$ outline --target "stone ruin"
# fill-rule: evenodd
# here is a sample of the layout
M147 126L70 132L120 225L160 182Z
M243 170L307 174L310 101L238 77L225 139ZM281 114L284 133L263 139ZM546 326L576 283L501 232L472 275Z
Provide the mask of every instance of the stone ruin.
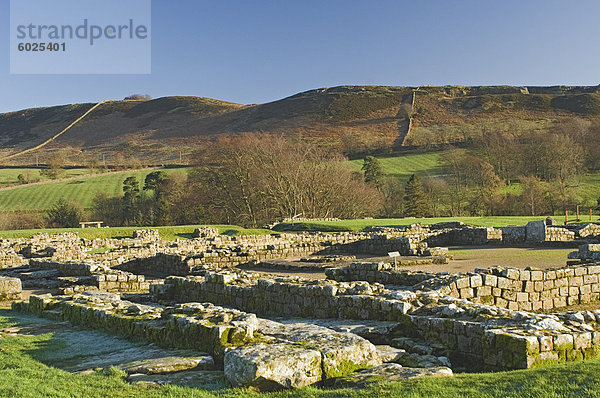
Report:
M375 228L359 233L308 233L234 237L217 235L214 229L199 229L192 240L161 241L155 232L136 232L133 238L85 240L72 235L42 235L29 239L1 239L0 248L7 254L6 267L0 271L0 294L3 300L14 300L13 309L112 333L171 349L191 350L204 364L194 370L222 374L232 386L250 387L265 391L314 385L331 386L361 386L374 380L401 380L424 376L451 376L454 370L493 370L522 369L549 364L600 357L600 310L567 311L569 306L595 303L600 300L600 246L591 242L598 237L595 227L587 226L558 233L539 223L505 229L468 227L458 222L426 226L414 225L402 228ZM559 235L572 246L584 242L570 258L578 260L565 267L547 270L494 267L463 274L421 272L382 262L366 262L355 259L366 253L382 256L392 251L433 263L448 256L442 245L531 243L536 245L553 242ZM310 280L290 276L276 277L240 269L240 266L274 264L273 259L296 257L325 271L326 279ZM35 295L20 301L21 289L45 289L53 294ZM131 373L129 381L148 380L152 377ZM77 259L63 260L73 253Z

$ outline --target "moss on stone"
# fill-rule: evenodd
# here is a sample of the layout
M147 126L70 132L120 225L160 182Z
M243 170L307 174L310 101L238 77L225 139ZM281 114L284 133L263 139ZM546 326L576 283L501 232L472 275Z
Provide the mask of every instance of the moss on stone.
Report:
M534 361L530 367L531 368L539 368L543 367L563 363L566 361L559 359L558 360L554 359L548 359L538 360Z
M600 357L600 346L593 346L584 350L584 357L586 360L593 359L599 359Z
M326 379L346 376L356 371L370 368L372 366L357 364L351 361L341 361L336 363L335 366L328 366L324 360L323 362L323 372ZM335 361L334 356L327 352L326 356Z

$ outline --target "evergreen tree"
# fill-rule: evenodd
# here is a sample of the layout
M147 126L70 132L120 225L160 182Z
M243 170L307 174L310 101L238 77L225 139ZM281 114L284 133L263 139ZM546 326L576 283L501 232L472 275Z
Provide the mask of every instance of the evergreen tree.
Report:
M426 216L428 207L427 197L424 192L422 183L418 177L413 174L409 179L405 187L404 204L404 214L408 217L422 217Z
M165 171L159 170L161 171L155 171L148 174L145 178L144 191L153 190L156 198L159 196L159 189L161 185L167 180L168 176Z
M73 202L69 202L65 199L61 197L47 213L47 219L52 226L68 228L77 228L83 216L83 210L81 206Z
M134 222L139 221L137 216L138 210L136 205L138 204L140 197L140 191L139 184L135 175L130 177L126 178L123 184L123 223L125 224L132 221Z
M365 182L370 183L376 186L380 186L383 179L384 175L383 169L379 160L372 156L366 156L363 161L362 169L364 173Z

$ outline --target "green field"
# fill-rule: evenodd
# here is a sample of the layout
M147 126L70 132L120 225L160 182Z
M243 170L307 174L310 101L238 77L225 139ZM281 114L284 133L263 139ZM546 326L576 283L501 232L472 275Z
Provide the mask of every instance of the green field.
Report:
M444 152L439 150L439 152L419 153L412 153L396 156L392 156L378 157L384 171L388 175L398 177L401 181L406 182L413 173L422 177L427 176L436 177L444 175L444 164L441 158ZM571 191L574 192L579 201L582 206L587 208L596 206L598 197L600 199L600 173L591 173L580 176L578 179L570 182ZM514 183L504 187L503 190L505 194L517 195L521 194L522 190L520 183ZM353 170L359 172L363 164L363 159L350 160Z
M111 228L88 228L84 229L72 228L41 229L6 231L0 231L0 237L5 238L29 238L38 233L48 233L53 234L65 232L77 232L81 238L89 239L104 238L116 238L131 237L134 230L148 227L113 227ZM157 229L162 239L166 240L185 239L190 239L195 228L202 227L206 225L188 225L184 226L168 226L152 227L152 229ZM273 231L262 229L248 229L234 225L212 225L212 227L218 227L220 234L233 235L258 235L274 233Z
M94 197L100 191L113 195L122 193L122 183L127 177L135 175L142 186L146 175L154 169L145 169L143 170L122 171L96 176L88 176L73 180L58 182L49 182L44 184L26 185L10 189L0 190L0 211L25 210L46 210L50 208L61 198L79 203L85 208L90 208ZM0 175L8 170L1 170ZM165 169L169 172L174 169Z
M262 397L266 398L301 397L415 397L563 397L600 397L600 361L596 360L549 366L541 369L477 374L459 374L449 378L426 378L394 383L377 383L362 389L324 389L312 387L291 391L261 394L248 389L230 388L214 391L204 389L173 386L147 387L128 384L124 379L124 372L114 369L89 375L72 374L39 362L55 356L59 351L70 348L64 345L75 344L54 339L52 332L33 336L0 336L0 396L13 397L219 397ZM24 315L0 309L0 328L32 323L24 319ZM81 351L86 349L80 345L77 350Z
M18 175L23 174L30 182L45 181L49 181L48 177L41 174L41 169L21 168L5 168L0 170L0 187L19 185ZM90 174L90 170L85 168L77 168L75 169L68 169L64 170L60 178L67 178L81 176Z
M145 176L153 169L114 172L109 174L82 176L88 173L87 169L65 170L65 177L83 177L69 181L55 182L49 181L41 184L17 186L6 190L0 190L0 211L25 210L33 210L42 211L50 208L61 197L80 203L85 208L89 208L93 198L99 190L111 195L122 193L122 181L130 175L135 175L142 185ZM443 176L443 165L441 158L443 151L424 153L410 153L397 156L378 157L386 174L397 177L404 182L413 174L421 176ZM573 191L585 209L596 205L596 201L600 196L600 173L583 175L579 180L571 183ZM27 172L38 178L40 170L32 169L0 169L0 188L9 184L13 185L17 183L18 174ZM504 187L504 191L513 195L518 195L522 191L519 183ZM354 171L360 172L363 162L362 158L349 161ZM166 169L167 173L174 169ZM188 169L178 169L184 172Z
M382 157L378 157L385 173L391 175L398 177L403 181L407 180L412 174L416 174L420 176L438 176L443 173L442 164L440 158L443 152L432 152L430 153L421 153L407 154L398 156ZM363 159L350 160L352 167L356 172L360 171L363 164Z

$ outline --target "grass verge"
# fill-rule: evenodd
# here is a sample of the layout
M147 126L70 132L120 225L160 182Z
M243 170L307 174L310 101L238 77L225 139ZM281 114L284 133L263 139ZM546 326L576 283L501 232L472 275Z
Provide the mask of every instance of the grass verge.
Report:
M65 232L77 232L81 238L89 239L104 238L116 238L131 237L134 230L143 229L157 229L162 239L166 240L185 239L191 239L195 228L203 227L207 225L186 225L184 226L137 227L86 228L87 229L73 228L39 229L7 231L0 231L0 237L5 238L29 238L38 233L46 233L53 234ZM273 231L262 229L247 229L239 226L231 225L212 225L218 228L220 233L232 236L239 235L262 235L274 233Z

